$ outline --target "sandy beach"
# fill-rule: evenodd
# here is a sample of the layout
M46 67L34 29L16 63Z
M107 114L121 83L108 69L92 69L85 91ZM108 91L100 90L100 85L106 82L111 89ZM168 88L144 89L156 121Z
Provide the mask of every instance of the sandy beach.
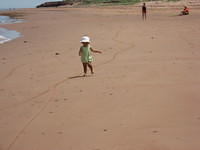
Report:
M0 150L200 150L200 127L200 50L200 9L191 9L191 14L187 16L177 16L181 9L157 9L151 8L148 12L147 21L142 20L139 7L127 7L122 7L62 8L28 9L16 10L24 15L25 22L0 26L4 28L20 32L22 36L12 41L0 45ZM94 70L95 74L82 77L83 71L78 52L81 45L79 41L83 35L91 36L91 47L104 52L100 54L94 54Z

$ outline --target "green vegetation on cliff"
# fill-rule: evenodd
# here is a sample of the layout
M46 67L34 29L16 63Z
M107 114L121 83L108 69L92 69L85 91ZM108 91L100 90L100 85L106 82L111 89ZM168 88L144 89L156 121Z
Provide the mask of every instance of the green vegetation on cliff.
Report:
M140 2L140 0L65 0L63 1L72 2L79 2L84 5L84 4L88 5L86 4L92 4L107 5L114 5L112 4L118 5L116 4L123 5L134 4Z
M156 1L160 1L158 0L62 0L64 1L71 2L73 3L78 2L83 5L97 4L98 5L129 5L134 4L140 2ZM174 1L180 1L178 0L162 0L165 1L172 1L176 2Z

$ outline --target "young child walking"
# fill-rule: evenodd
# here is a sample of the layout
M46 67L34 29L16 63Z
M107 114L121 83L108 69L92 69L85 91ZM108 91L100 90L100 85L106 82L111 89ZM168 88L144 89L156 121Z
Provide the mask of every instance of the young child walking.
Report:
M87 36L83 36L81 39L82 46L80 48L79 52L79 56L81 56L81 61L83 65L84 75L82 76L86 76L87 74L87 67L89 67L92 75L93 74L94 74L92 63L93 59L91 53L91 52L98 53L102 53L101 51L95 50L90 46L90 38Z

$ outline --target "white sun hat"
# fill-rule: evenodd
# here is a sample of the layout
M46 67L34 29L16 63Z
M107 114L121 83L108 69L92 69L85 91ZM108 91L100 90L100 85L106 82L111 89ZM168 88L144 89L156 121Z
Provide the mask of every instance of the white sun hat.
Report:
M88 36L84 36L82 37L80 42L83 43L81 42L86 42L90 43L90 38Z

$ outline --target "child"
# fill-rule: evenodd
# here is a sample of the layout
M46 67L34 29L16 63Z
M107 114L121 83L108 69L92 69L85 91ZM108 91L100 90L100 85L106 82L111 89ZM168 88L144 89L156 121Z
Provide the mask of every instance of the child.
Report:
M81 56L81 61L83 65L84 73L83 77L84 76L86 76L87 72L87 65L90 68L91 72L91 74L94 74L92 63L92 59L93 60L91 55L91 51L95 53L103 53L100 51L95 50L91 47L90 46L90 38L87 36L83 36L80 42L84 45L82 47L81 45L79 52L79 56Z
M184 6L183 12L182 10L180 15L189 15L189 8L188 10L187 6Z

